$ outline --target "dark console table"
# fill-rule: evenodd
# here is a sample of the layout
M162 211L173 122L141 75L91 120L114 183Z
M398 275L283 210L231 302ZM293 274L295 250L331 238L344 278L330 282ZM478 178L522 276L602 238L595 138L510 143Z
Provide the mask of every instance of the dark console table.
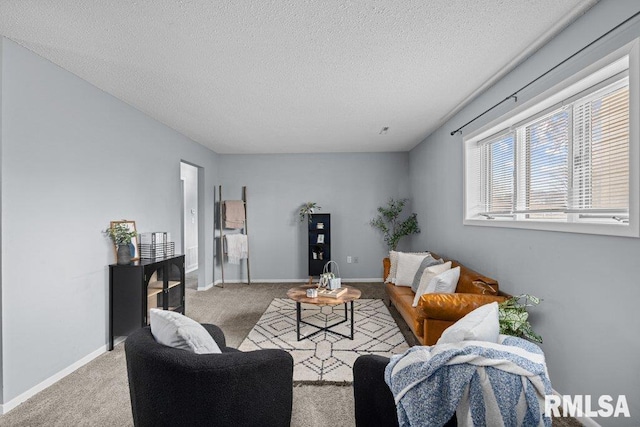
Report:
M183 254L169 257L150 260L142 260L123 265L113 264L109 266L109 350L114 349L114 336L126 336L149 323L149 309L154 308L174 311L185 314L185 258Z

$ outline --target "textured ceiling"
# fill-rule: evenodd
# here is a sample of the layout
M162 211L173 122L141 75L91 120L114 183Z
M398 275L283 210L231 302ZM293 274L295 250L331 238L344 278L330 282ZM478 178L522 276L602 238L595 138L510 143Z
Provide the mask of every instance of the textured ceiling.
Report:
M402 0L357 1L337 0L252 0L228 1L191 0L0 0L0 33L204 145L220 153L268 153L406 151L414 147L466 101L505 69L543 43L591 6L595 1L565 0ZM379 134L384 126L390 127L386 134Z

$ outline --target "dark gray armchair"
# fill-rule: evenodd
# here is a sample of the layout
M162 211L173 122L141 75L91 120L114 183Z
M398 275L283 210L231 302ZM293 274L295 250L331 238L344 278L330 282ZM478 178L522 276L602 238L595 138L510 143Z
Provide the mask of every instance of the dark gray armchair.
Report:
M385 368L389 362L389 358L376 355L362 355L357 358L353 367L354 382L353 383L355 403L355 418L357 427L398 427L396 407L392 393L384 379ZM455 415L445 425L445 427L454 427L458 425Z
M221 354L198 355L184 350L171 348L155 342L149 327L142 328L131 334L125 342L125 350L133 418L135 426L174 426L178 425L193 426L289 426L291 421L293 360L290 354L282 350L261 350L249 352L242 352L226 346L224 334L217 326L203 324L222 350Z

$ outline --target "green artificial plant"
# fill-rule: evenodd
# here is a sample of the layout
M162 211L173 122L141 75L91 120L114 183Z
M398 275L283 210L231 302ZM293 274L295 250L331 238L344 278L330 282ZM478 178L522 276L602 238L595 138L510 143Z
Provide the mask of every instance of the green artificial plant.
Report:
M125 225L121 223L117 223L109 228L103 231L108 237L110 237L115 244L117 246L125 244L126 245L130 244L133 238L137 236L136 232L131 230Z
M500 333L513 336L525 338L538 343L542 343L542 337L533 331L532 327L528 320L528 316L527 307L531 307L540 303L541 299L527 294L524 294L512 297L499 304L499 317Z
M406 219L402 221L398 220L408 199L404 199L394 200L392 197L386 205L378 208L379 215L370 221L370 225L380 230L383 234L384 240L390 250L396 250L398 244L401 238L413 234L417 234L421 231L418 225L417 214L413 213Z
M319 207L316 202L306 202L300 207L299 212L300 222L304 221L305 216L308 216L309 223L310 222L312 218L312 214L317 210L321 210L321 209L320 205Z

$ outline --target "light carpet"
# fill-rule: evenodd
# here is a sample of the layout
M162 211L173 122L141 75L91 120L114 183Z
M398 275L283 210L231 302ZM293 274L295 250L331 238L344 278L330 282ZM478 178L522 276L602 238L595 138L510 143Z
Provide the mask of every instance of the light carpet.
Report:
M350 335L350 313L348 321L300 341L297 340L295 302L285 298L275 298L239 347L243 351L250 351L260 349L284 349L292 355L294 360L294 384L350 384L353 380L352 368L355 361L360 355L374 354L388 357L405 351L410 347L381 299L359 299L354 302L354 340L330 332L334 331L344 335ZM344 305L332 306L320 306L303 304L302 320L321 327L335 324L345 318ZM317 331L315 327L301 324L301 335L306 336Z
M133 427L129 397L124 349L122 342L111 352L106 352L23 403L5 415L0 415L0 427L28 426L33 427L106 426ZM244 284L228 284L223 288L215 287L206 291L197 291L187 287L186 296L187 315L200 322L211 323L221 326L227 338L227 345L237 347L245 338L274 298L284 298L292 283L252 283L250 287ZM353 390L351 386L321 385L307 384L294 387L291 427L323 427L328 426L355 427ZM363 298L383 298L385 294L383 286L379 283L351 283L348 285L361 290ZM415 337L396 309L391 306L390 311L409 343L417 344ZM553 419L553 427L580 427L581 423L569 417ZM338 401L340 405L325 405L329 401Z

